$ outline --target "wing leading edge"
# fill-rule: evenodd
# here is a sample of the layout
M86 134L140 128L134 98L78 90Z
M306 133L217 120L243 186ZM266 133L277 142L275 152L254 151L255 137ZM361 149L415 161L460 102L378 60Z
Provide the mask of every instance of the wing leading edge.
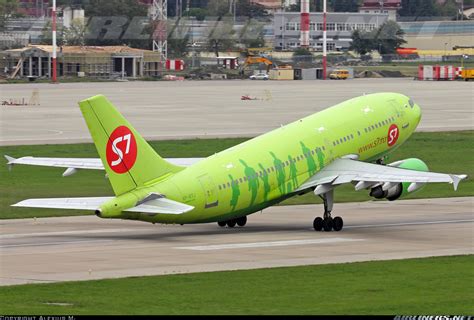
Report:
M459 182L467 177L467 175L444 174L440 173L419 171L399 168L394 166L373 164L349 159L337 159L324 168L301 185L296 191L301 191L316 186L315 193L319 194L324 193L325 189L345 183L356 182L356 190L367 188L377 185L383 184L398 183L406 182L415 184L426 183L439 183L444 182L453 184L455 191L457 189Z

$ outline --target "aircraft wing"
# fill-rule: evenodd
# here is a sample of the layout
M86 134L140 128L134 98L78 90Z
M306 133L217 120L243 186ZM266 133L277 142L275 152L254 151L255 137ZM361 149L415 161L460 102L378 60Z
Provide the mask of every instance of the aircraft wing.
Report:
M66 209L89 210L94 211L100 208L102 204L114 198L112 197L83 197L79 198L54 198L32 199L25 200L11 206L20 207L46 208L61 209ZM186 212L191 211L194 207L165 198L157 198L155 197L150 200L142 201L135 206L124 211L144 213L148 215L165 214L182 214Z
M19 158L18 159L5 155L6 158L10 167L17 164L25 165L42 166L53 167L68 168L62 176L66 176L76 172L74 170L81 169L104 170L102 162L100 158L54 158L32 157L31 156ZM205 158L166 158L167 161L173 164L181 166L190 166Z
M445 182L453 184L456 191L459 182L467 177L466 175L445 174L404 169L393 166L383 165L368 163L350 159L337 159L303 183L296 191L301 191L316 186L315 193L320 194L331 187L350 182L357 182L355 189L358 190L363 189L383 184L407 182L421 184L428 183Z

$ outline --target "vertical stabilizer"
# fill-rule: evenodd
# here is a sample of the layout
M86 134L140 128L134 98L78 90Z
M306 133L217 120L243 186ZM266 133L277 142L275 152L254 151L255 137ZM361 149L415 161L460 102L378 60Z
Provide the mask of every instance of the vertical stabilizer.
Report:
M150 181L171 173L175 173L180 171L184 168L173 165L161 158L145 140L117 110L105 96L99 95L84 100L79 103L81 110L110 181L116 196L132 190Z

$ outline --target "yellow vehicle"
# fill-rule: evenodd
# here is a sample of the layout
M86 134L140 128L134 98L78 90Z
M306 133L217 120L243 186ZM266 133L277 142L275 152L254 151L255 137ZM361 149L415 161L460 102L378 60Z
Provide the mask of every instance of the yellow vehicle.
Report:
M334 71L330 73L329 77L330 79L341 80L345 80L349 78L349 71L347 70L334 70Z
M474 80L474 69L463 69L461 72L461 78L465 80L465 81Z

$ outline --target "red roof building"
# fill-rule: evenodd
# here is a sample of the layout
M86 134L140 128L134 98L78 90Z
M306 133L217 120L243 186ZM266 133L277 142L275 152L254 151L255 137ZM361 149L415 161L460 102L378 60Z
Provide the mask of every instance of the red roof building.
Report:
M18 0L18 13L20 13L26 16L33 17L39 17L48 16L49 0Z

